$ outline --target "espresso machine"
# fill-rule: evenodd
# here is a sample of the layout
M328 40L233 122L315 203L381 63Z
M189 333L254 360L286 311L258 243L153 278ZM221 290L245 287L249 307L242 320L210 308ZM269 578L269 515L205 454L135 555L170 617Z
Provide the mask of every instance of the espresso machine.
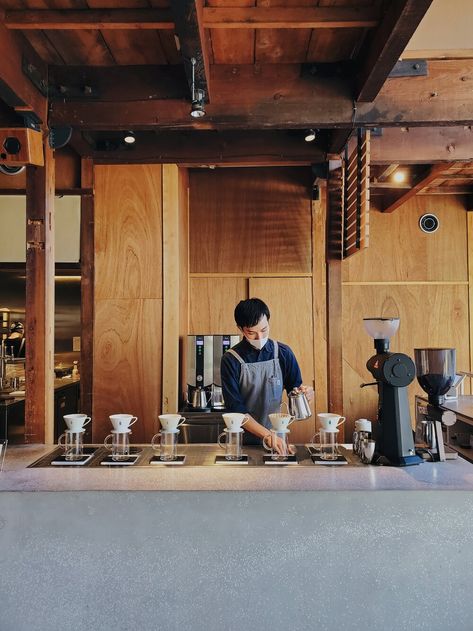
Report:
M240 336L236 335L213 335L213 374L212 397L211 403L213 408L219 409L225 406L223 398L221 378L221 373L220 369L222 356L226 352L240 341Z
M378 390L378 420L375 437L376 443L376 451L373 462L395 466L405 466L421 464L422 460L416 453L414 444L409 405L407 393L407 386L415 379L415 369L414 362L407 355L400 353L393 353L389 351L390 339L399 328L399 318L363 318L365 331L374 339L376 354L368 360L366 366L375 379ZM376 384L362 384L362 386Z
M457 417L453 411L443 410L439 407L443 404L446 395L456 380L456 350L452 348L425 348L423 349L414 349L417 378L419 384L428 396L428 404L417 404L416 442L420 444L418 449L420 453L428 454L432 460L444 461L452 457L456 457L456 453L445 450L443 436L442 426L448 427L454 425Z
M209 335L191 335L187 337L187 386L186 401L189 407L198 410L210 409L212 392L212 386L214 377L213 370L213 336Z

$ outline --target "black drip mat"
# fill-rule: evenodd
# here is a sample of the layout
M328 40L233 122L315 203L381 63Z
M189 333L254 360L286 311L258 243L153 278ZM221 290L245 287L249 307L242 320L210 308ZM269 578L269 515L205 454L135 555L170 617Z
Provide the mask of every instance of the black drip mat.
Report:
M348 464L347 459L342 455L337 455L336 459L330 460L323 459L320 455L311 455L312 462L315 464L332 466L337 465L344 465Z
M50 464L53 466L82 466L88 463L93 457L95 450L91 449L89 454L86 453L78 458L73 460L68 460L65 454L59 455L54 457ZM85 448L83 451L86 452Z
M175 460L161 460L159 456L154 456L150 459L149 464L152 465L167 465L165 466L172 465L183 465L185 462L186 456L184 455L177 455Z
M112 455L108 455L101 460L100 465L109 466L127 466L134 465L138 459L140 455L130 455L127 457L122 459L121 456L119 460L114 460Z
M289 455L284 458L280 456L275 460L271 455L267 455L263 456L263 460L265 465L297 465L298 461L297 457L294 453L293 455Z
M226 457L222 455L219 455L215 457L215 464L220 465L247 465L249 461L248 455L242 455L240 459L238 460L230 460L226 459Z
M84 457L83 461L66 461L65 456L64 449L59 447L30 464L27 468L58 466L87 466L94 460L100 449L99 447L87 446L83 448Z

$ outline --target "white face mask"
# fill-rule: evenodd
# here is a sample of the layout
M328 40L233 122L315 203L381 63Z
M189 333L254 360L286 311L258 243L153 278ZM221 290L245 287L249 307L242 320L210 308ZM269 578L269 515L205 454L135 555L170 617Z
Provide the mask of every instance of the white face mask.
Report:
M249 339L249 338L245 336L247 341L255 348L259 350L261 350L265 345L269 338L267 337L259 339Z

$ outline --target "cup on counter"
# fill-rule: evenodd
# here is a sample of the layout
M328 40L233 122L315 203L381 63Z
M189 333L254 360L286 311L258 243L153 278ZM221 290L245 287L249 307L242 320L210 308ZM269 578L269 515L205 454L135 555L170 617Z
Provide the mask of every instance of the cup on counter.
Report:
M178 428L167 431L163 430L152 437L151 444L152 448L159 451L159 457L161 461L172 461L177 459L177 451L178 437L180 432Z
M91 417L81 413L76 413L74 414L68 414L63 416L65 422L68 429L72 432L81 432L87 424L91 422Z
M339 428L345 421L345 417L334 413L319 413L317 415L319 422L320 428L326 430L335 430Z
M227 428L218 436L217 440L219 447L225 450L225 459L231 461L242 460L242 436L244 432L243 428L240 427L234 431ZM225 444L222 444L222 439L225 439Z
M375 441L370 439L365 439L360 442L359 453L361 461L365 464L370 464L373 459L375 451Z
M287 430L289 425L293 424L295 417L289 414L281 413L274 413L268 415L273 429L278 432L282 431Z
M321 428L312 438L311 443L318 443L318 449L321 459L326 460L336 460L339 454L338 449L338 429L327 429Z
M242 427L247 422L248 418L245 414L239 413L226 413L222 414L226 427L230 432L235 432L239 431Z
M115 414L109 416L111 422L113 427L114 431L119 432L124 432L128 430L138 419L137 417L129 414Z
M176 431L181 424L187 420L179 414L165 414L163 415L159 415L159 419L161 426L162 430L166 432Z
M64 449L66 461L75 461L80 459L83 455L83 442L84 430L80 431L75 431L67 430L59 437L57 445Z
M130 454L130 442L129 437L132 430L120 431L113 430L104 440L104 447L109 450L111 450L112 460L117 461L126 460Z
M358 431L362 431L371 432L372 430L372 422L367 419L359 419L355 421L355 430Z

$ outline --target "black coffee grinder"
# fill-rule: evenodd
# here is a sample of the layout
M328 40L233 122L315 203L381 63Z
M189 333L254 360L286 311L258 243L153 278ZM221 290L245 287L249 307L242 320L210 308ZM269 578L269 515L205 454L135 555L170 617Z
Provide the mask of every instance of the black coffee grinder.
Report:
M447 427L456 423L456 416L453 411L443 410L439 407L443 404L445 395L455 382L456 374L456 350L452 348L426 348L422 349L414 349L417 378L419 384L428 396L428 404L420 409L420 427L416 433L422 436L423 442L427 444L427 451L434 460L445 461L447 458L443 439L442 424Z
M399 325L399 318L364 318L364 327L366 331L374 340L376 354L368 360L366 366L376 380L378 391L378 420L375 438L376 442L376 452L374 461L395 466L405 466L421 464L422 459L416 455L411 424L411 419L407 391L407 386L415 379L415 369L414 362L407 355L400 353L389 353L389 346L390 338L397 332Z

